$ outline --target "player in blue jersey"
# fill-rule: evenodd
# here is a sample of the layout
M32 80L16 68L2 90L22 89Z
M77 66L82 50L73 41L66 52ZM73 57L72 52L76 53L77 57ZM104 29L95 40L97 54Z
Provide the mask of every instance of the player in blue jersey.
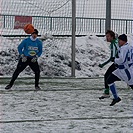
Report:
M19 44L18 49L18 50L20 57L17 67L14 73L13 74L13 75L10 82L5 88L6 89L11 89L12 85L13 87L14 82L17 78L20 73L28 66L32 69L35 74L35 88L36 90L40 90L41 88L39 87L39 83L40 71L37 59L41 56L42 52L42 42L37 38L38 34L38 30L36 29L34 29L34 31L31 35L31 36L25 39Z
M118 66L118 68L114 71L112 73L108 78L107 81L107 83L112 93L114 98L110 105L111 106L112 106L121 101L121 100L118 96L116 90L116 88L114 82L117 81L121 81L119 80L125 81L133 90L133 46L130 46L127 42L127 36L124 34L123 34L118 37L118 42L119 46L118 55L115 59L114 61Z

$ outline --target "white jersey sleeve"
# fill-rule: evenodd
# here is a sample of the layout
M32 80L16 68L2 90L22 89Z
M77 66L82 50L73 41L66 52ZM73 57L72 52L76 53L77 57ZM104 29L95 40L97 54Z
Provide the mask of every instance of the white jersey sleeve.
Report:
M124 65L125 67L130 64L133 63L133 47L127 44L126 44L120 48L118 52L118 58L115 58L115 63L119 65Z
M127 44L126 44L121 47L120 48L118 52L119 52L118 54L118 58L115 58L115 63L118 64L118 68L114 71L112 73L120 79L126 82L127 84L132 85L133 85L133 47Z

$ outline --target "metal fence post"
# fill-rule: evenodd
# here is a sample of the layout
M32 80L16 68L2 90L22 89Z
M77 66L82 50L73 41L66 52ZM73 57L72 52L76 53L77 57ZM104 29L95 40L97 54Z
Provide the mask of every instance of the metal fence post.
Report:
M3 28L5 28L5 22L6 24L5 18L6 16L4 14L4 23Z
M111 29L111 0L106 0L106 19L105 28L105 32L109 29Z
M52 17L50 17L50 31L52 31Z
M128 33L127 28L127 19L126 22L126 35Z
M75 77L75 38L76 24L76 0L72 0L72 56L71 54L72 58L71 73L71 76L74 77Z

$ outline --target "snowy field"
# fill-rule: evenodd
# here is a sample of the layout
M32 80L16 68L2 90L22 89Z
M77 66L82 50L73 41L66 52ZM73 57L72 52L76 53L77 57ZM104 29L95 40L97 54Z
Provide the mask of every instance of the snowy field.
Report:
M18 60L18 54L17 47L23 39L19 38L8 38L0 37L0 76L0 133L133 133L133 91L123 82L117 82L116 84L119 96L122 100L121 102L112 107L109 106L112 100L112 95L109 99L101 100L98 97L102 95L104 84L102 78L109 64L102 69L97 66L109 57L109 44L106 42L105 37L98 37L93 34L87 33L88 36L76 38L76 79L62 78L42 78L40 81L41 91L34 91L34 79L29 79L34 75L28 67L20 75L20 77L26 77L17 79L11 91L4 90L4 87L9 83L9 79L15 70ZM70 77L71 73L71 38L48 38L43 41L43 55L38 59L41 71L41 77ZM4 14L14 14L19 13L25 15L38 15L69 16L71 15L71 2L67 1L68 5L58 10L55 10L62 1L56 4L59 1L52 0L48 1L36 0L7 0L1 2L2 12ZM99 0L101 1L93 0L82 1L77 0L77 16L81 17L104 18L105 16L105 0ZM112 0L112 18L119 18L132 19L132 0ZM127 35L129 44L132 45L133 39L133 34ZM5 32L2 28L1 33ZM34 11L30 10L34 8ZM53 12L50 12L52 8Z
M121 102L112 107L109 106L112 100L112 96L108 99L103 100L99 100L98 97L102 94L103 82L102 78L95 79L79 78L76 79L58 78L41 79L40 81L41 91L34 91L34 79L20 79L22 78L17 79L11 91L4 90L5 85L9 82L8 78L6 79L0 78L0 133L132 133L133 131L132 125L133 119L133 111L132 90L126 86L125 82L115 82L118 89L118 93L122 100Z

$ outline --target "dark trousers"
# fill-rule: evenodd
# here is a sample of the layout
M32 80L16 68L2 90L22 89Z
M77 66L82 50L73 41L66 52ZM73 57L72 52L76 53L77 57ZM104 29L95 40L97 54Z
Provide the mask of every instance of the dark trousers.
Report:
M113 74L112 74L108 77L107 82L107 84L111 84L115 82L116 81L121 81L121 79L120 79L116 76ZM129 85L132 89L133 89L133 85Z
M108 77L112 74L113 71L117 69L116 65L113 63L107 70L104 76L104 82L105 88L109 88L107 81Z
M39 67L38 62L33 63L32 61L31 63L31 58L27 58L27 61L26 62L22 62L21 58L18 63L17 67L14 73L13 74L12 78L10 82L11 87L14 83L14 82L17 78L20 73L28 66L32 69L35 74L35 86L38 86L39 83L40 71Z

